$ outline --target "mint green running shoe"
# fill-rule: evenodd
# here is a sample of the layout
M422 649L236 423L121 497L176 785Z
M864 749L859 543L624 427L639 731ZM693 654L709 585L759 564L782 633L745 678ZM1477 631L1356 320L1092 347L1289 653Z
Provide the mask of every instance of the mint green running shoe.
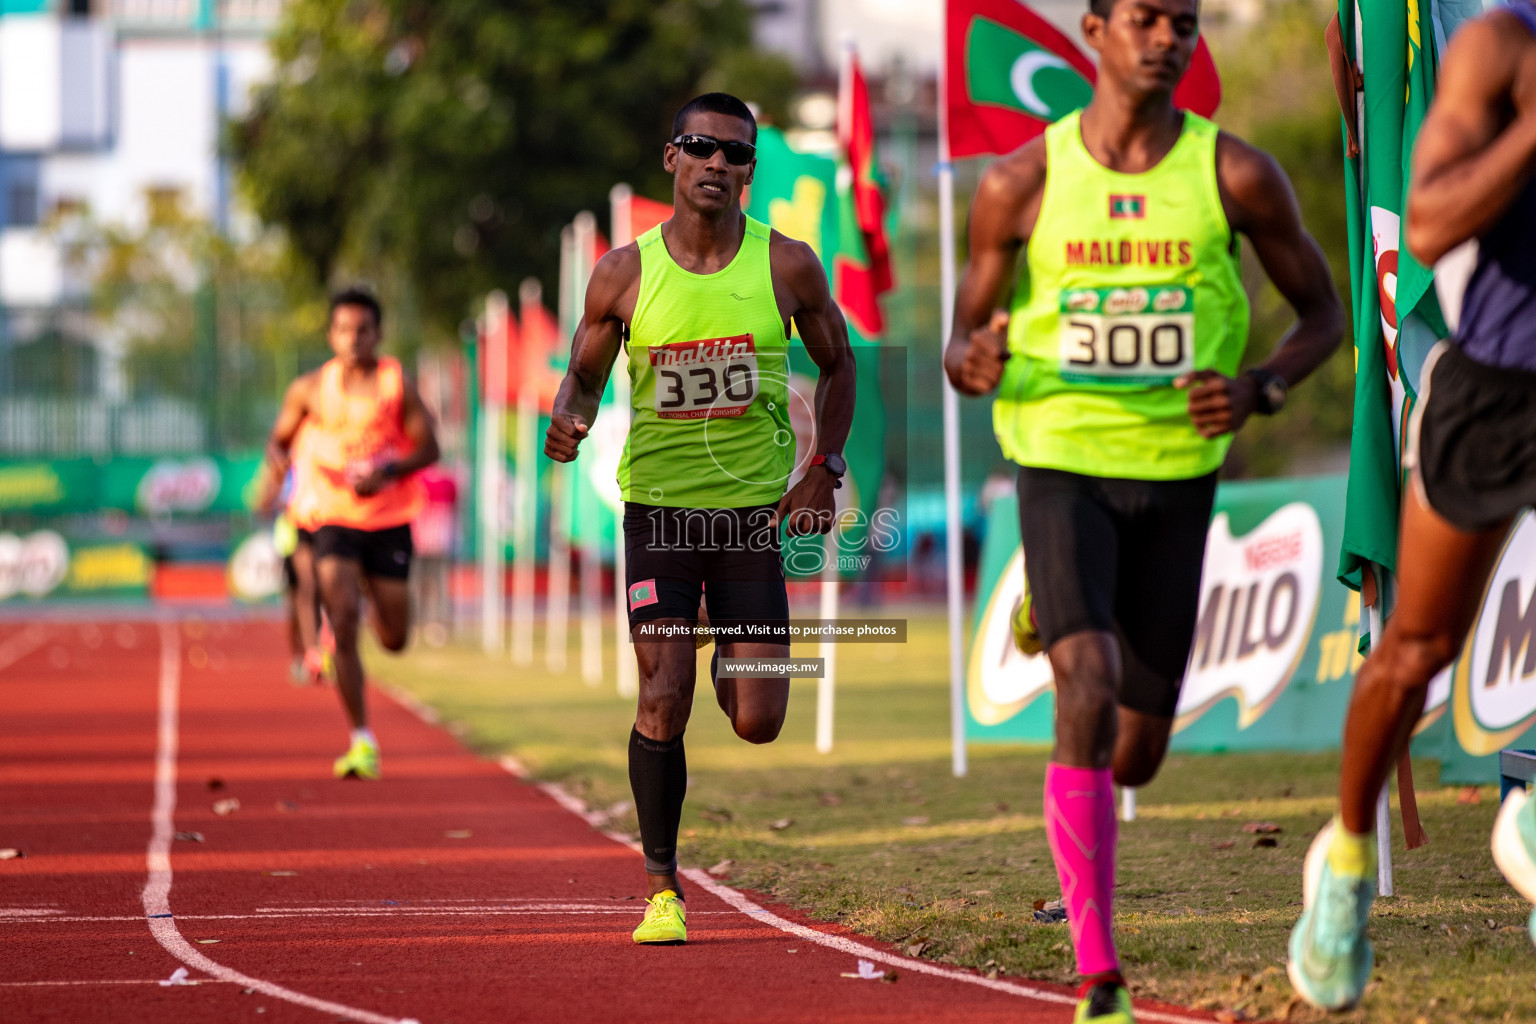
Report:
M1492 834L1491 844L1494 861L1511 885L1528 900L1536 903L1536 803L1523 787L1512 791L1501 805ZM1532 939L1536 943L1536 911L1527 922Z
M1335 826L1331 821L1318 835L1309 848L1304 867L1304 911L1290 935L1288 973L1296 992L1311 1005L1330 1011L1351 1007L1360 1000L1374 964L1374 951L1365 931L1375 893L1374 872L1365 877L1334 874L1327 857Z

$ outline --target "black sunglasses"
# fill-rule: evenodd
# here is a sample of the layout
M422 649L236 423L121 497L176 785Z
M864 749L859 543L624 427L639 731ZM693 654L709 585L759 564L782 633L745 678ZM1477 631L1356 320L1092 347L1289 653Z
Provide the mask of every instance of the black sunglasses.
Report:
M673 139L671 144L677 145L689 156L699 159L706 159L720 149L728 163L734 165L745 165L755 158L755 145L743 142L717 139L711 136L698 134L684 134Z

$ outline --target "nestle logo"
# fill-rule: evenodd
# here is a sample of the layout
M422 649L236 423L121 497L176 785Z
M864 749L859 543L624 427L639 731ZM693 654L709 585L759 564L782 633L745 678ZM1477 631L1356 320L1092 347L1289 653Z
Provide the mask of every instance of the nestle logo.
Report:
M1302 556L1302 535L1298 532L1279 537L1260 540L1244 547L1244 558L1247 569L1252 572L1259 572L1296 561Z

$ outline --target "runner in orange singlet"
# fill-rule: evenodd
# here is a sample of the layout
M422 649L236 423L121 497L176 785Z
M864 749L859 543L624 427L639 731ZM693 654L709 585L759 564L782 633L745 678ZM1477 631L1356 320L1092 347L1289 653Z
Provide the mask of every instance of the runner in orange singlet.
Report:
M306 465L299 481L305 526L313 530L312 552L322 606L334 635L336 684L352 728L351 748L333 764L336 777L380 778L378 743L368 725L358 639L363 594L366 588L375 633L385 650L400 651L407 643L410 613L408 578L412 548L409 524L422 507L425 493L413 474L437 460L439 452L431 416L395 358L378 356L382 312L376 299L367 292L351 288L332 297L328 341L336 357L290 384L268 443L268 456L277 468L286 469L298 428L305 426Z

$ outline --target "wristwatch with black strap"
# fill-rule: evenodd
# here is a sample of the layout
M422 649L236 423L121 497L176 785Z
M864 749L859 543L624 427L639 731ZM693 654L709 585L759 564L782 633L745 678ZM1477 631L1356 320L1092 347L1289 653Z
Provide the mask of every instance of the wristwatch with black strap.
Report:
M835 453L825 453L814 456L810 461L810 466L822 466L834 477L834 488L840 488L842 478L847 472L846 462L842 455Z
M1245 371L1244 375L1253 379L1257 385L1255 411L1265 415L1274 415L1284 406L1288 393L1288 383L1283 377L1271 370L1256 366Z

